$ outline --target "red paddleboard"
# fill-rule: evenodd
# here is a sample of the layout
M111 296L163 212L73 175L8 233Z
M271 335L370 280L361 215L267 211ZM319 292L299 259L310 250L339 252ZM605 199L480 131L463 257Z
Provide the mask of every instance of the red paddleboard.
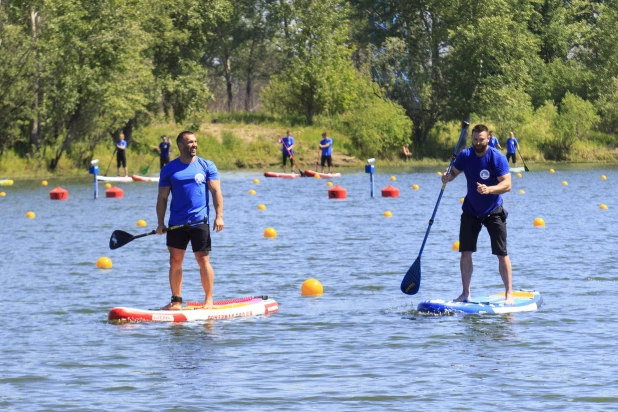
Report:
M304 172L306 176L308 176L312 177L316 175L318 175L322 178L326 178L341 177L341 174L339 173L319 173L315 171L309 170L305 170Z
M282 178L298 178L302 176L300 174L292 173L282 173L270 172L268 171L263 173L265 177Z

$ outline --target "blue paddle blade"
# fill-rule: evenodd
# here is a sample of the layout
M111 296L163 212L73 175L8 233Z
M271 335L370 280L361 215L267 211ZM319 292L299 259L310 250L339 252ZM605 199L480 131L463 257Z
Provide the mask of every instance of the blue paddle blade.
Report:
M401 285L401 291L406 294L411 295L417 294L420 288L421 278L421 261L419 256L415 261L406 274L403 279Z

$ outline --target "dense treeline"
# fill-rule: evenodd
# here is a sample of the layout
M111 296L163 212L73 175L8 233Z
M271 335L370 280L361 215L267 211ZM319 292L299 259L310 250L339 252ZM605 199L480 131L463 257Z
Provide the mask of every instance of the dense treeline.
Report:
M618 129L618 1L500 0L389 0L176 0L0 0L0 153L7 150L44 161L51 171L65 155L79 165L87 164L98 144L108 144L122 132L130 143L134 132L163 114L184 125L198 125L207 110L264 111L277 115L302 116L307 124L323 124L348 134L353 142L348 149L352 154L390 157L404 142L412 142L416 155L426 153L443 130L465 117L489 123L502 137L512 130L529 146L536 147L543 159L568 160L581 140L610 151L615 149Z

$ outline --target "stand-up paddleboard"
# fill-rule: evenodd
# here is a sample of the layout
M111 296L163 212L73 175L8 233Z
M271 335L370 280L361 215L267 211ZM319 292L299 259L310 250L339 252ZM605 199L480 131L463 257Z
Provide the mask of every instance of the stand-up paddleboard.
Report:
M535 311L540 308L543 302L540 292L534 291L514 291L514 298L515 303L512 305L504 305L504 293L492 295L485 297L479 297L467 302L459 302L439 300L431 300L420 302L417 308L418 312L433 313L456 313L479 314L499 314L517 312Z
M268 171L263 173L265 177L280 178L300 178L301 176L300 174L292 173L284 173L270 172Z
M518 173L525 172L525 167L521 166L522 167L510 167L509 170L512 173Z
M0 179L0 186L12 186L14 182L13 180L9 179Z
M97 175L97 179L98 181L111 182L117 182L126 183L133 182L133 181L132 177L111 176L105 176Z
M153 309L147 310L123 307L115 307L109 312L108 320L118 322L176 322L199 321L227 319L238 317L250 317L260 315L267 315L278 311L278 302L265 296L250 297L214 302L214 309L202 309L204 302L188 302L187 305L180 310L169 310Z
M339 173L320 173L315 171L309 170L305 170L305 175L308 176L312 177L316 175L318 175L322 178L326 178L341 177L341 174Z
M132 175L131 178L134 181L154 182L159 182L159 177L148 177L136 175Z

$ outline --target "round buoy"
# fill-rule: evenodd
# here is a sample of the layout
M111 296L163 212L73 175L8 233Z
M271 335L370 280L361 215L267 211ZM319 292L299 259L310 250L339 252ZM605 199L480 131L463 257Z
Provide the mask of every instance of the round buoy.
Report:
M30 219L34 219L35 217L35 213L31 211L29 211L26 213L26 217Z
M607 180L607 177L604 175L602 175L601 178L603 180Z
M269 238L275 238L277 237L277 233L275 229L271 227L269 227L264 230L264 237Z
M520 189L519 192L519 194L525 194L525 191L522 189Z
M452 250L457 251L459 251L460 243L459 241L455 241L452 245Z
M459 202L460 200L460 203L464 203L465 199L466 198L460 198Z
M260 184L260 180L258 179L254 179L253 182L255 184Z
M111 183L106 183L105 186L106 189L108 189L112 187Z
M332 187L333 185L333 183L329 181L328 183L327 181L327 186Z
M97 260L96 267L99 268L108 269L112 268L112 262L110 258L106 257L102 257Z
M566 181L562 181L562 185L564 186L568 186L568 182Z
M43 186L48 186L48 182L44 180L41 182L42 187Z
M412 186L413 191L414 190L418 190L420 189L419 185L415 184Z
M5 197L6 196L6 192L0 192L0 197Z
M522 177L522 174L521 173L517 173L516 176L520 178Z
M539 217L536 217L533 222L534 226L539 227L544 227L545 225L545 223L543 219Z
M141 220L141 219L137 221L137 226L143 227L147 226L147 222L145 220Z
M436 172L438 176L442 176L442 172L438 172L440 171Z
M114 186L107 190L106 191L106 198L123 198L124 194L123 190L115 186Z
M390 176L390 180L392 181L396 181L396 177L394 176Z
M555 170L552 168L550 168L549 171L551 173L555 173Z
M387 210L388 211L385 211L383 215L386 217L391 217L393 216L392 212Z
M256 193L256 191L252 189L247 192L251 195L255 195Z
M319 174L316 173L313 177L317 179L320 179L321 178Z
M256 207L260 210L266 210L266 206L264 204L260 204Z
M67 200L68 198L68 191L58 186L50 192L50 199L53 200Z
M306 296L318 296L323 294L323 288L322 284L316 278L311 278L304 281L301 287L301 295Z
M381 191L382 197L391 197L395 198L400 196L400 190L391 185L388 185L388 186L382 189Z
M605 204L601 204L600 207L601 210L607 210L608 208L609 207Z

